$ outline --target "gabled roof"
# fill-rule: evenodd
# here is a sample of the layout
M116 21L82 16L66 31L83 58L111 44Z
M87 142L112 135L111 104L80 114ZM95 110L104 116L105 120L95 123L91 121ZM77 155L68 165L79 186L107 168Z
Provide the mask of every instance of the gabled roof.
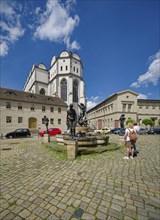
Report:
M55 97L43 95L32 93L21 91L5 88L0 88L0 99L11 100L23 102L35 103L42 104L57 106L67 107L67 104L62 100L58 97Z
M139 94L131 90L127 89L128 90L124 90L113 94L104 100L99 103L95 106L87 111L87 113L91 112L97 108L104 103L117 96L124 93L131 93L136 96L140 95Z
M116 93L115 94L119 95L120 94L127 93L127 92L131 93L136 96L140 95L139 94L131 90L127 89L128 90L124 90Z

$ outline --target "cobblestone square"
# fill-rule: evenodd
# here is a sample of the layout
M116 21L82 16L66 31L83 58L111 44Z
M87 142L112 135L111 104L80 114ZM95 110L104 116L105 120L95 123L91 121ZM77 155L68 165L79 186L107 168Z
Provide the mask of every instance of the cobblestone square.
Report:
M65 160L44 146L38 138L34 137L29 139L1 140L1 147L0 151L1 155L1 164L0 182L1 196L0 219L5 220L36 220L40 219L45 220L73 220L77 219L88 220L112 220L126 219L147 220L159 220L160 210L160 139L160 135L140 135L137 144L138 155L132 160L124 160L123 157L125 152L122 148L118 150L110 152L106 152L93 157L90 155L83 156L73 161ZM119 137L115 135L110 135L110 142L116 142Z

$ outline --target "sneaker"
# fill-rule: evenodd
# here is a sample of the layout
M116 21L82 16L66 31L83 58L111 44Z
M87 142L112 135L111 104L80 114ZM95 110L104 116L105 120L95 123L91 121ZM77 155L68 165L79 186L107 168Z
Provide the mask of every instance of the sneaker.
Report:
M128 158L130 157L127 156L123 157L123 159L130 159Z
M132 156L129 158L134 159Z

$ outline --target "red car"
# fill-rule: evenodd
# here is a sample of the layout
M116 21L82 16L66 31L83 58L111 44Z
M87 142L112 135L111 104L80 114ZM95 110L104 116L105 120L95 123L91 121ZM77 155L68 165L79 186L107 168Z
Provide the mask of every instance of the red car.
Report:
M49 135L52 136L59 134L61 134L61 130L58 128L49 128L48 131L49 131ZM39 132L39 134L41 137L45 135L43 134L46 134L46 130L42 130L44 131Z

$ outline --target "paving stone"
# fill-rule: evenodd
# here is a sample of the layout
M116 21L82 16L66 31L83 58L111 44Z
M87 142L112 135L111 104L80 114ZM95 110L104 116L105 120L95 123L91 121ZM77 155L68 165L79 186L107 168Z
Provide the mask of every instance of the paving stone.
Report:
M87 213L85 213L82 215L82 219L85 220L95 220L97 218L95 216Z
M41 217L43 219L47 218L50 214L51 213L47 210L43 210L43 211L39 213L39 217Z
M3 220L13 220L15 218L15 214L13 213L9 213L7 216L3 217Z
M108 215L114 217L118 219L118 220L123 219L123 214L122 213L110 208L109 207Z
M22 218L27 219L27 218L30 214L30 213L27 209L23 209L25 210L22 210L19 214Z
M106 214L99 211L97 211L96 216L98 219L102 220L106 219L107 215Z
M35 220L37 218L36 215L34 215L33 213L27 217L27 220Z

